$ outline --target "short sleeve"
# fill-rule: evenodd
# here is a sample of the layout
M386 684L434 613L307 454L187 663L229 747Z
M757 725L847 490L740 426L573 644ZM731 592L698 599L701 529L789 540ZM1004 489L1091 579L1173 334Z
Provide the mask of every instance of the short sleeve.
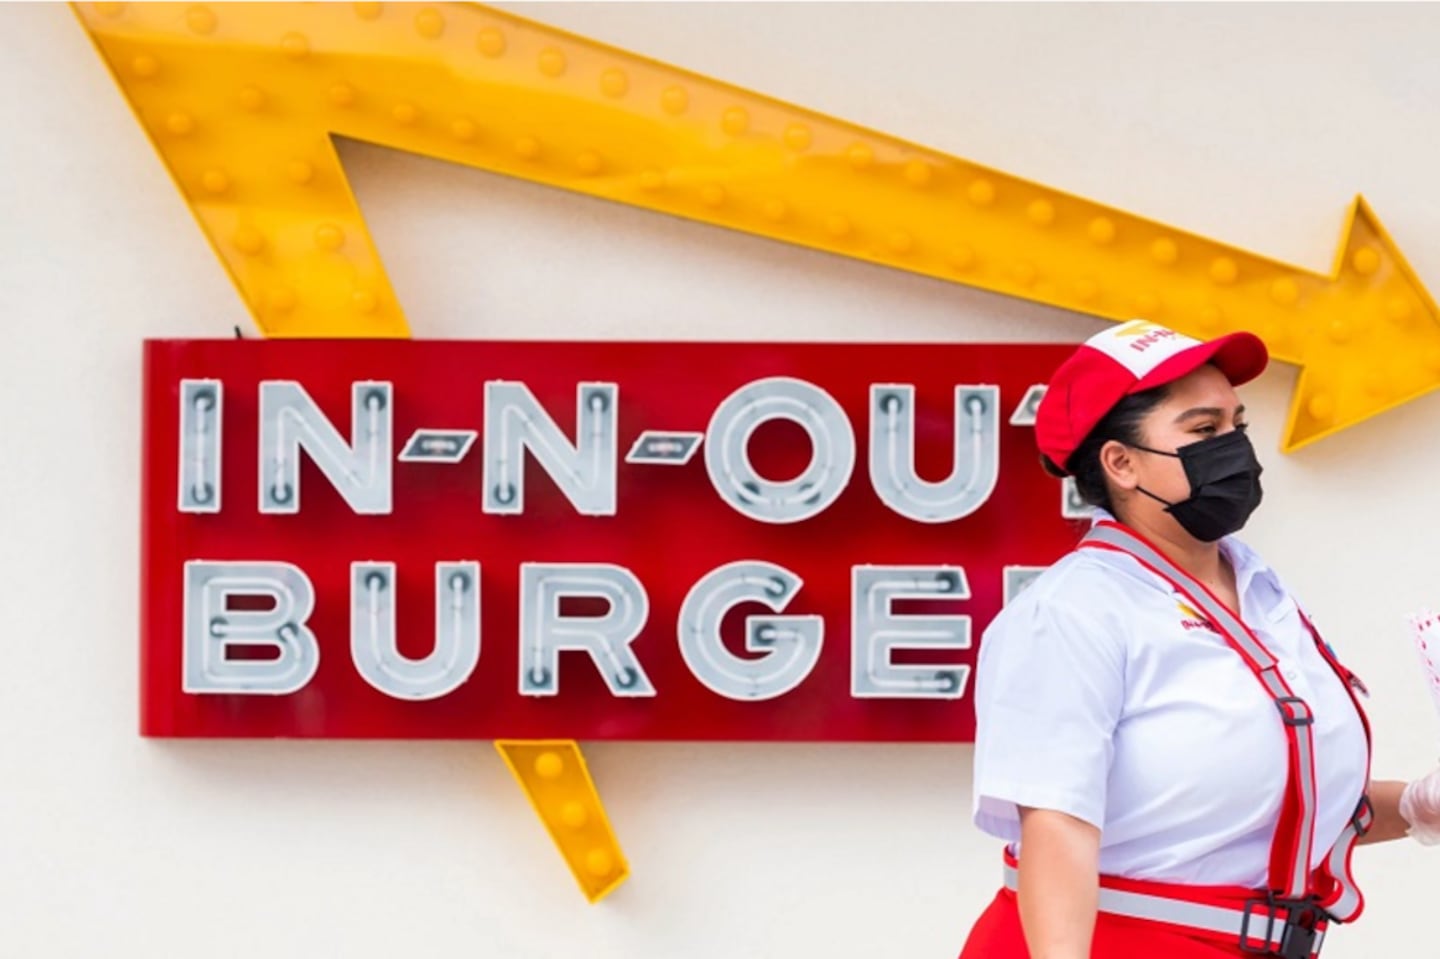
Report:
M1124 704L1125 640L1119 629L1075 604L1035 595L1033 586L997 617L982 639L975 686L977 721L974 778L974 821L982 831L1011 842L1019 840L1019 806L1057 810L1103 828L1108 774L1114 752L1114 735Z

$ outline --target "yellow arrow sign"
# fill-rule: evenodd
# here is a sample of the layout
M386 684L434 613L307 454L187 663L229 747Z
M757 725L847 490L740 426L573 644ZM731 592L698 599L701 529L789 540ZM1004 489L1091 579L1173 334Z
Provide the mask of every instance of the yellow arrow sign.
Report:
M629 867L617 842L578 745L572 740L496 740L495 746L540 817L587 898L592 903L600 901L628 878Z
M1330 273L1299 268L491 9L469 5L92 3L76 9L262 329L273 335L405 336L404 318L331 143L335 133L612 200L1113 319L1144 317L1201 337L1243 327L1261 334L1277 357L1303 366L1284 443L1291 450L1428 391L1440 383L1440 312L1365 203L1357 199Z

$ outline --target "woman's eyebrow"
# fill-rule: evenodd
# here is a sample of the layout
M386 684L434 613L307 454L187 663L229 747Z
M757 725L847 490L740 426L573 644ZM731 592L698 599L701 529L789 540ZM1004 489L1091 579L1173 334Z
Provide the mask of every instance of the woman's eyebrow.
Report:
M1225 411L1217 407L1196 407L1188 410L1178 415L1175 419L1175 423L1182 423L1187 420L1199 417L1208 417L1219 418L1223 417ZM1234 411L1234 416L1239 417L1247 411L1243 404L1236 407Z

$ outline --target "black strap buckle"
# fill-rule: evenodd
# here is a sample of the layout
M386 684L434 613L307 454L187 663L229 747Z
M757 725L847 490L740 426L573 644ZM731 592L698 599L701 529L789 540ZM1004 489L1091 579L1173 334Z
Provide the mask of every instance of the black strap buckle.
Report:
M1308 705L1303 699L1293 696L1275 697L1274 701L1285 725L1291 727L1308 726L1313 724L1313 714Z
M1374 826L1374 815L1373 806L1367 793L1362 796L1351 819L1351 823L1356 832L1357 838L1362 837Z
M1272 895L1246 901L1239 943L1241 951L1248 954L1275 957L1279 959L1310 959L1317 952L1317 942L1325 932L1320 924L1329 922L1331 916L1312 899L1295 900L1276 897ZM1251 945L1251 939L1261 942L1259 946ZM1283 920L1277 913L1284 911ZM1252 919L1256 926L1252 932Z

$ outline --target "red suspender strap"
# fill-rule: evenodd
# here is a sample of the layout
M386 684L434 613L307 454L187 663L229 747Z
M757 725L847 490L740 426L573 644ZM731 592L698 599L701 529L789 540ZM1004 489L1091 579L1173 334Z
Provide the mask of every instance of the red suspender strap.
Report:
M1351 871L1351 858L1357 841L1372 827L1374 816L1367 796L1362 796L1359 806L1329 854L1317 869L1314 878L1314 889L1319 899L1318 904L1339 922L1352 922L1363 911L1364 899ZM1303 611L1300 616L1321 654L1340 677L1354 705L1366 735L1367 747L1366 783L1370 778L1370 758L1371 730L1358 694L1366 692L1364 685L1355 675L1340 663Z
M1313 890L1335 905L1334 918L1344 921L1358 914L1361 902L1352 882L1346 891L1339 875L1347 872L1353 837L1342 852L1339 842L1317 877L1318 883L1335 888L1313 889L1310 875L1317 809L1313 715L1308 704L1294 694L1279 671L1277 661L1242 621L1207 589L1142 538L1119 524L1106 521L1094 525L1081 547L1127 554L1169 583L1197 609L1204 613L1227 643L1240 656L1275 703L1286 735L1288 763L1287 787L1271 852L1268 886L1273 895L1292 900L1306 898ZM1347 673L1317 638L1322 653L1355 696ZM1357 839L1368 807L1363 801L1351 825Z

